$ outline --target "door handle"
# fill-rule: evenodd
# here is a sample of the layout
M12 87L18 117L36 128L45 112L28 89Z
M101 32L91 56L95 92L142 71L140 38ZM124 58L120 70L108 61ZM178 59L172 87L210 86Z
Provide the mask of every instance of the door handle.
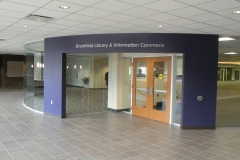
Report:
M153 94L153 90L151 86L150 88L150 92L149 90L151 96Z

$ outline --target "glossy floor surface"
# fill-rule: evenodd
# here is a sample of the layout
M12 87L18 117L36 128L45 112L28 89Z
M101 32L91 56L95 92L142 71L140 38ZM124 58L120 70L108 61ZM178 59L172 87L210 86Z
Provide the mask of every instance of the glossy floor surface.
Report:
M14 159L21 160L209 160L240 160L240 128L218 128L215 130L181 130L178 126L174 126L159 122L134 116L124 113L119 113L107 112L74 116L69 116L65 119L58 118L33 112L23 106L23 100L24 94L22 90L0 90L0 160L10 160Z

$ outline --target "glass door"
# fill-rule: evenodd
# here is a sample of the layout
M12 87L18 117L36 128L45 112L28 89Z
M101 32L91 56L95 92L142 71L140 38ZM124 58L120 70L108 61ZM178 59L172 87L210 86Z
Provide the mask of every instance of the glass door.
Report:
M134 69L133 78L133 98L132 96L133 104L132 111L133 115L135 115L163 122L169 123L170 115L170 100L171 78L171 57L158 57L154 58L140 58L134 59L133 65Z

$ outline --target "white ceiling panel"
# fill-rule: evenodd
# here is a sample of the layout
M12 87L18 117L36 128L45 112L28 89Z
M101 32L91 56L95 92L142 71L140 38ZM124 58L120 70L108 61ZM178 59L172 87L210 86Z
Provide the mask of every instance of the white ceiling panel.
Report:
M72 21L63 19L59 19L57 20L52 22L52 24L56 24L69 26L73 26L78 24L82 22Z
M106 0L102 2L94 5L91 7L104 10L109 11L115 12L119 12L132 8L134 8L134 6L130 4L125 3L113 0Z
M204 14L190 17L186 17L189 19L201 22L205 22L215 20L224 19L225 17L212 13L207 13L209 14Z
M222 19L213 21L206 22L204 23L208 24L221 27L221 25L229 25L233 24L240 23L239 21L238 23L238 21L225 18L226 19Z
M30 13L38 9L37 7L26 5L21 4L17 3L10 2L6 1L2 1L0 5L0 9L8 10L13 11L26 13Z
M200 23L194 23L196 24L191 24L183 26L186 28L193 29L197 29L202 28L213 27L211 25Z
M159 22L164 22L174 20L181 18L180 17L164 13L160 13L162 14L153 15L148 17L145 17L145 19L151 20Z
M235 0L214 0L216 1L212 1L207 3L196 5L196 7L212 12L218 11L225 10L238 7L240 6L240 2L239 2Z
M117 28L126 29L124 30L133 28L138 27L136 25L123 23L118 23L115 25Z
M113 25L118 23L120 23L116 21L112 21L103 19L98 19L90 22L89 23L102 26L106 26Z
M214 0L176 0L176 1L190 5L193 5L200 4L213 1Z
M23 18L27 16L29 14L27 13L17 12L5 10L1 9L0 12L0 16L3 16L15 18Z
M162 1L158 1L148 4L144 5L144 7L155 10L160 12L164 12L178 9L186 7L188 7L188 5L175 1L171 0L160 0Z
M87 31L92 29L90 28L83 28L75 26L73 27L71 27L64 29L67 30L78 32ZM99 29L99 26L98 27Z
M166 22L165 23L173 25L177 25L181 26L190 24L194 24L197 22L195 21L190 20L182 18L180 19L174 20Z
M175 10L167 13L174 15L184 17L189 17L198 15L202 14L206 14L210 12L207 12L201 9L199 9L192 7L187 7L185 8L184 8L176 10Z
M99 9L89 8L85 8L87 9L84 9L75 13L76 14L85 15L83 16L98 17L102 17L113 14L113 12L101 10Z
M14 23L18 21L20 19L16 18L13 18L0 16L0 22L10 22Z
M62 25L56 24L55 24L49 23L51 24L47 24L43 26L46 27L58 29L63 29L69 27L69 26Z
M115 14L113 14L109 16L104 17L104 19L115 21L123 22L132 20L136 19L136 17L125 15L117 13Z
M139 19L132 20L126 23L130 24L142 26L145 26L150 24L154 24L157 22L149 20L144 20L143 22L142 18L137 18Z
M61 1L70 3L75 4L86 6L90 6L98 3L104 1L102 0L58 0L56 1Z
M29 20L21 19L23 20L19 20L17 23L19 24L31 26L41 26L46 24L47 23L34 21Z
M64 19L78 22L87 22L92 20L96 18L84 16L76 14L71 14L62 18Z
M157 0L132 0L134 1L128 0L119 0L117 1L124 2L130 4L132 4L137 6L141 6L146 4L151 3Z
M56 10L62 12L67 12L71 13L76 12L85 8L87 7L83 6L82 6L74 4L70 4L66 2L58 1L53 1L49 3L46 5L42 7L44 8L54 10ZM58 6L67 6L70 8L68 9L62 9Z
M44 16L56 18L61 18L70 14L66 12L62 12L48 9L47 9L42 8L38 10L32 13L34 14Z
M28 5L33 6L40 7L52 1L53 0L7 0L5 1L11 2L15 2L16 3Z
M160 13L159 12L145 8L139 7L135 7L137 8L134 8L120 12L123 14L124 14L137 17L144 17L156 14Z
M239 6L238 8L233 8L225 10L215 12L215 14L217 14L221 16L230 18L239 17L239 14L234 14L231 12L239 10Z

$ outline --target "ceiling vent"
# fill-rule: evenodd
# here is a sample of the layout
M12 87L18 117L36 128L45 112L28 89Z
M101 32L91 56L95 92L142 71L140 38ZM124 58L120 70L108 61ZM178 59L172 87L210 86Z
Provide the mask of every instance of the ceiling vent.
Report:
M40 22L45 22L46 23L55 19L56 18L43 16L39 15L35 15L31 14L24 18L24 19Z
M5 39L0 39L0 43L1 42L5 41Z

